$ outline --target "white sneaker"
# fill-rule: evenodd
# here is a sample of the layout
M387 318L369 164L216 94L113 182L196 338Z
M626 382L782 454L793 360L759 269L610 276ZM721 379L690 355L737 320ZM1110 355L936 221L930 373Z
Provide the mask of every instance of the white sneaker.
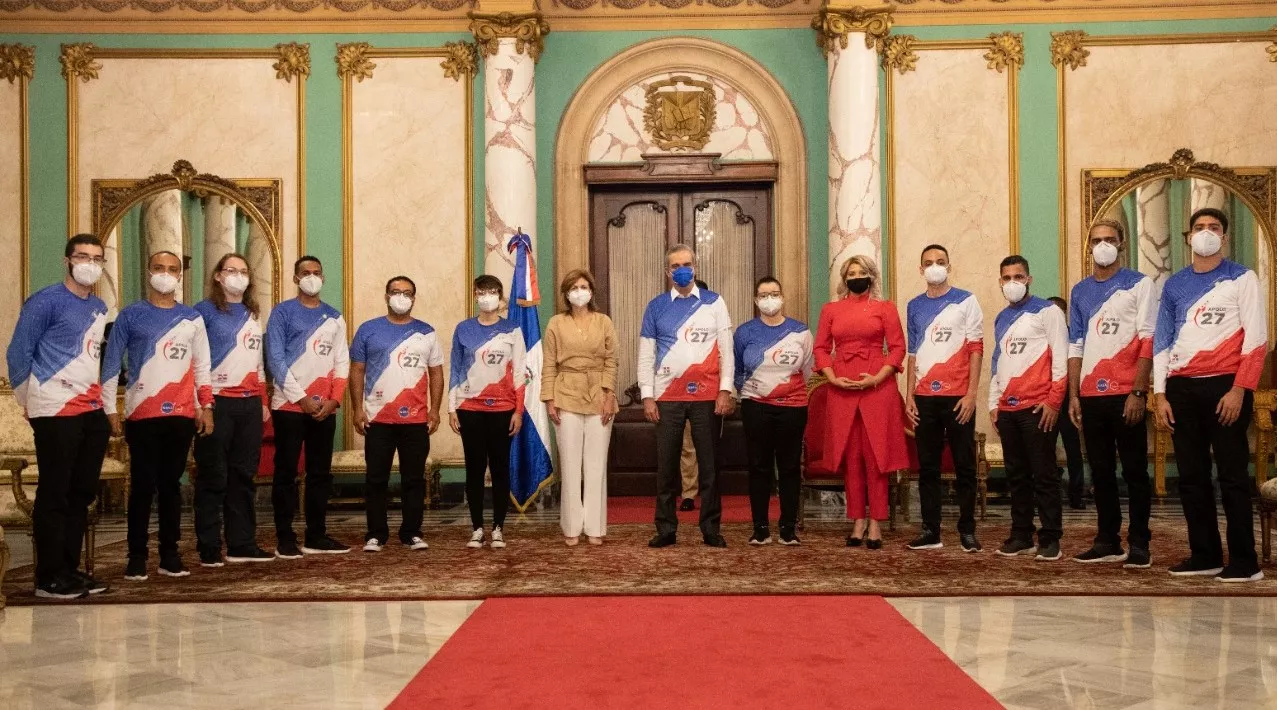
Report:
M505 548L506 546L503 536L502 528L499 526L495 526L492 531L490 544L492 548L497 549Z
M411 550L424 550L428 549L428 544L420 537L413 537L408 545Z
M363 551L372 553L379 552L382 548L382 544L377 538L372 538L367 540L363 548Z
M473 531L471 536L467 545L468 548L481 548L484 544L484 530L481 528Z

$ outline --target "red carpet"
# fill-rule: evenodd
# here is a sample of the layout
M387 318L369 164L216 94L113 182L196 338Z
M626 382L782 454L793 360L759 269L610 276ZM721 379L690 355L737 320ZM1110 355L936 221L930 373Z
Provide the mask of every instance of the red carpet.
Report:
M607 499L607 523L612 524L639 523L653 523L655 511L655 498L651 496L614 496ZM722 523L753 523L748 496L723 496L722 501ZM678 513L680 524L689 524L694 527L699 519L701 500L696 498L697 510ZM777 498L773 495L770 502L769 517L773 535L777 534L777 525L779 518L779 504Z
M1002 707L881 597L634 597L500 598L486 600L399 695L390 708L603 710L607 709L767 709L927 708L953 710Z

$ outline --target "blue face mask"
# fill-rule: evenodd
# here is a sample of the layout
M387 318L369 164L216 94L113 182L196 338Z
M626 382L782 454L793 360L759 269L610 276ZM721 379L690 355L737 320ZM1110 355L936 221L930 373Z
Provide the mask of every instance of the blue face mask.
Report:
M671 275L673 281L678 287L682 288L686 287L692 283L694 278L694 269L689 266L682 266L675 269Z

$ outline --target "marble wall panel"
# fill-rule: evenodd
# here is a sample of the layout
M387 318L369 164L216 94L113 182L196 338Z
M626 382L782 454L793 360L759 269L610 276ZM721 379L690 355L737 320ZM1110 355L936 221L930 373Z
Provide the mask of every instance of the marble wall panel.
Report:
M925 289L925 283L917 271L921 249L932 242L942 244L951 252L952 284L975 293L985 313L985 356L979 393L977 426L980 431L991 432L986 405L994 318L1005 304L997 282L999 262L1010 253L1009 223L1008 77L987 68L982 49L964 50L935 50L922 52L915 71L894 77L894 124L895 156L894 231L889 235L895 296L903 319L907 301Z
M444 76L439 57L415 58L377 58L374 77L353 84L352 110L353 166L353 246L346 272L353 277L354 291L346 312L352 333L361 321L385 315L384 284L393 276L404 274L416 281L418 297L413 314L434 326L446 359L455 325L470 315L471 295L467 240L467 198L466 85ZM432 454L436 459L461 460L460 440L447 426L445 412L443 425L432 439Z
M22 262L18 257L23 239L21 213L22 179L20 160L23 121L20 112L20 85L0 80L0 252L9 256L0 260L0 339L7 343L15 325L18 313L25 295L22 290ZM4 352L0 352L0 375L7 376L7 363Z

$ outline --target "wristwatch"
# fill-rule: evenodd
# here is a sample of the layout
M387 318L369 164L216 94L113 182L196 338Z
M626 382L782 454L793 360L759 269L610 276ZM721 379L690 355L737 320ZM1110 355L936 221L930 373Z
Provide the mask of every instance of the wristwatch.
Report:
M1129 393L1132 395L1142 399L1146 398L1147 394L1146 390L1133 390Z

